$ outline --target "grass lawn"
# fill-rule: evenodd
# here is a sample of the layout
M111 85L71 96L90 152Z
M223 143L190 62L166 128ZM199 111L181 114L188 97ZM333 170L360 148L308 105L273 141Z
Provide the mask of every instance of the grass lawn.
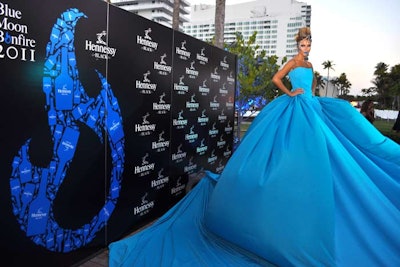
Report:
M375 120L374 123L375 127L384 135L390 138L396 142L400 144L400 132L396 132L392 130L392 128L394 124L395 121L391 120Z
M375 120L374 122L374 126L384 135L390 138L394 141L400 144L400 132L396 132L392 130L392 129L394 122L393 120ZM241 124L241 138L247 130L251 123L252 122L248 121Z

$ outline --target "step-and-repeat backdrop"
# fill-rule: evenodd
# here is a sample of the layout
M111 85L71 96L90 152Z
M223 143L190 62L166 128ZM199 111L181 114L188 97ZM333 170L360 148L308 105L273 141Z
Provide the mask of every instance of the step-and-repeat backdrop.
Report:
M0 48L1 98L0 113L2 125L0 135L0 222L2 261L8 266L69 266L77 263L136 229L164 212L183 197L193 184L189 179L205 169L221 173L232 152L234 116L234 96L236 56L188 36L98 0L8 0L0 3Z

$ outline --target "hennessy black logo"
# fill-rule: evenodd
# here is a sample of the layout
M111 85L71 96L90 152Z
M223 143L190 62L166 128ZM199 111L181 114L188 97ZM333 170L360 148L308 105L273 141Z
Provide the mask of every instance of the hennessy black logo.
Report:
M96 42L92 44L92 41L88 40L85 41L85 50L95 52L92 54L95 58L100 59L110 59L110 58L115 56L117 51L117 49L108 46L106 40L107 33L105 30L101 32L96 34Z
M137 35L137 44L142 45L142 48L140 49L150 52L152 52L158 49L158 43L151 40L153 39L150 36L150 32L151 34L152 30L153 29L149 28L145 30L144 31L144 36Z

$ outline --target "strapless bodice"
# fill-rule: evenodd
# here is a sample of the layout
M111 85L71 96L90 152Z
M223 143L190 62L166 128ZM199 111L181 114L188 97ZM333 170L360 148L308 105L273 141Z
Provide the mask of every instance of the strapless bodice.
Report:
M290 71L288 75L290 79L290 81L292 85L292 90L294 90L300 88L304 89L304 95L310 97L312 96L312 88L313 76L313 72L312 68L301 67L297 67Z

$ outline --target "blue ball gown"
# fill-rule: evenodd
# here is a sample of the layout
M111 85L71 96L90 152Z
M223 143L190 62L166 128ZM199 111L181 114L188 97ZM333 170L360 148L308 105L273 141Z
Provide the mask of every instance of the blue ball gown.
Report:
M400 146L384 136L347 102L339 99L314 97L311 91L313 73L311 68L297 67L288 73L293 88L303 88L305 93L294 97L286 95L280 96L265 107L253 122L238 148L232 156L221 175L208 173L195 188L153 225L135 235L110 244L110 266L302 266L341 266L345 267L364 266L400 266Z

